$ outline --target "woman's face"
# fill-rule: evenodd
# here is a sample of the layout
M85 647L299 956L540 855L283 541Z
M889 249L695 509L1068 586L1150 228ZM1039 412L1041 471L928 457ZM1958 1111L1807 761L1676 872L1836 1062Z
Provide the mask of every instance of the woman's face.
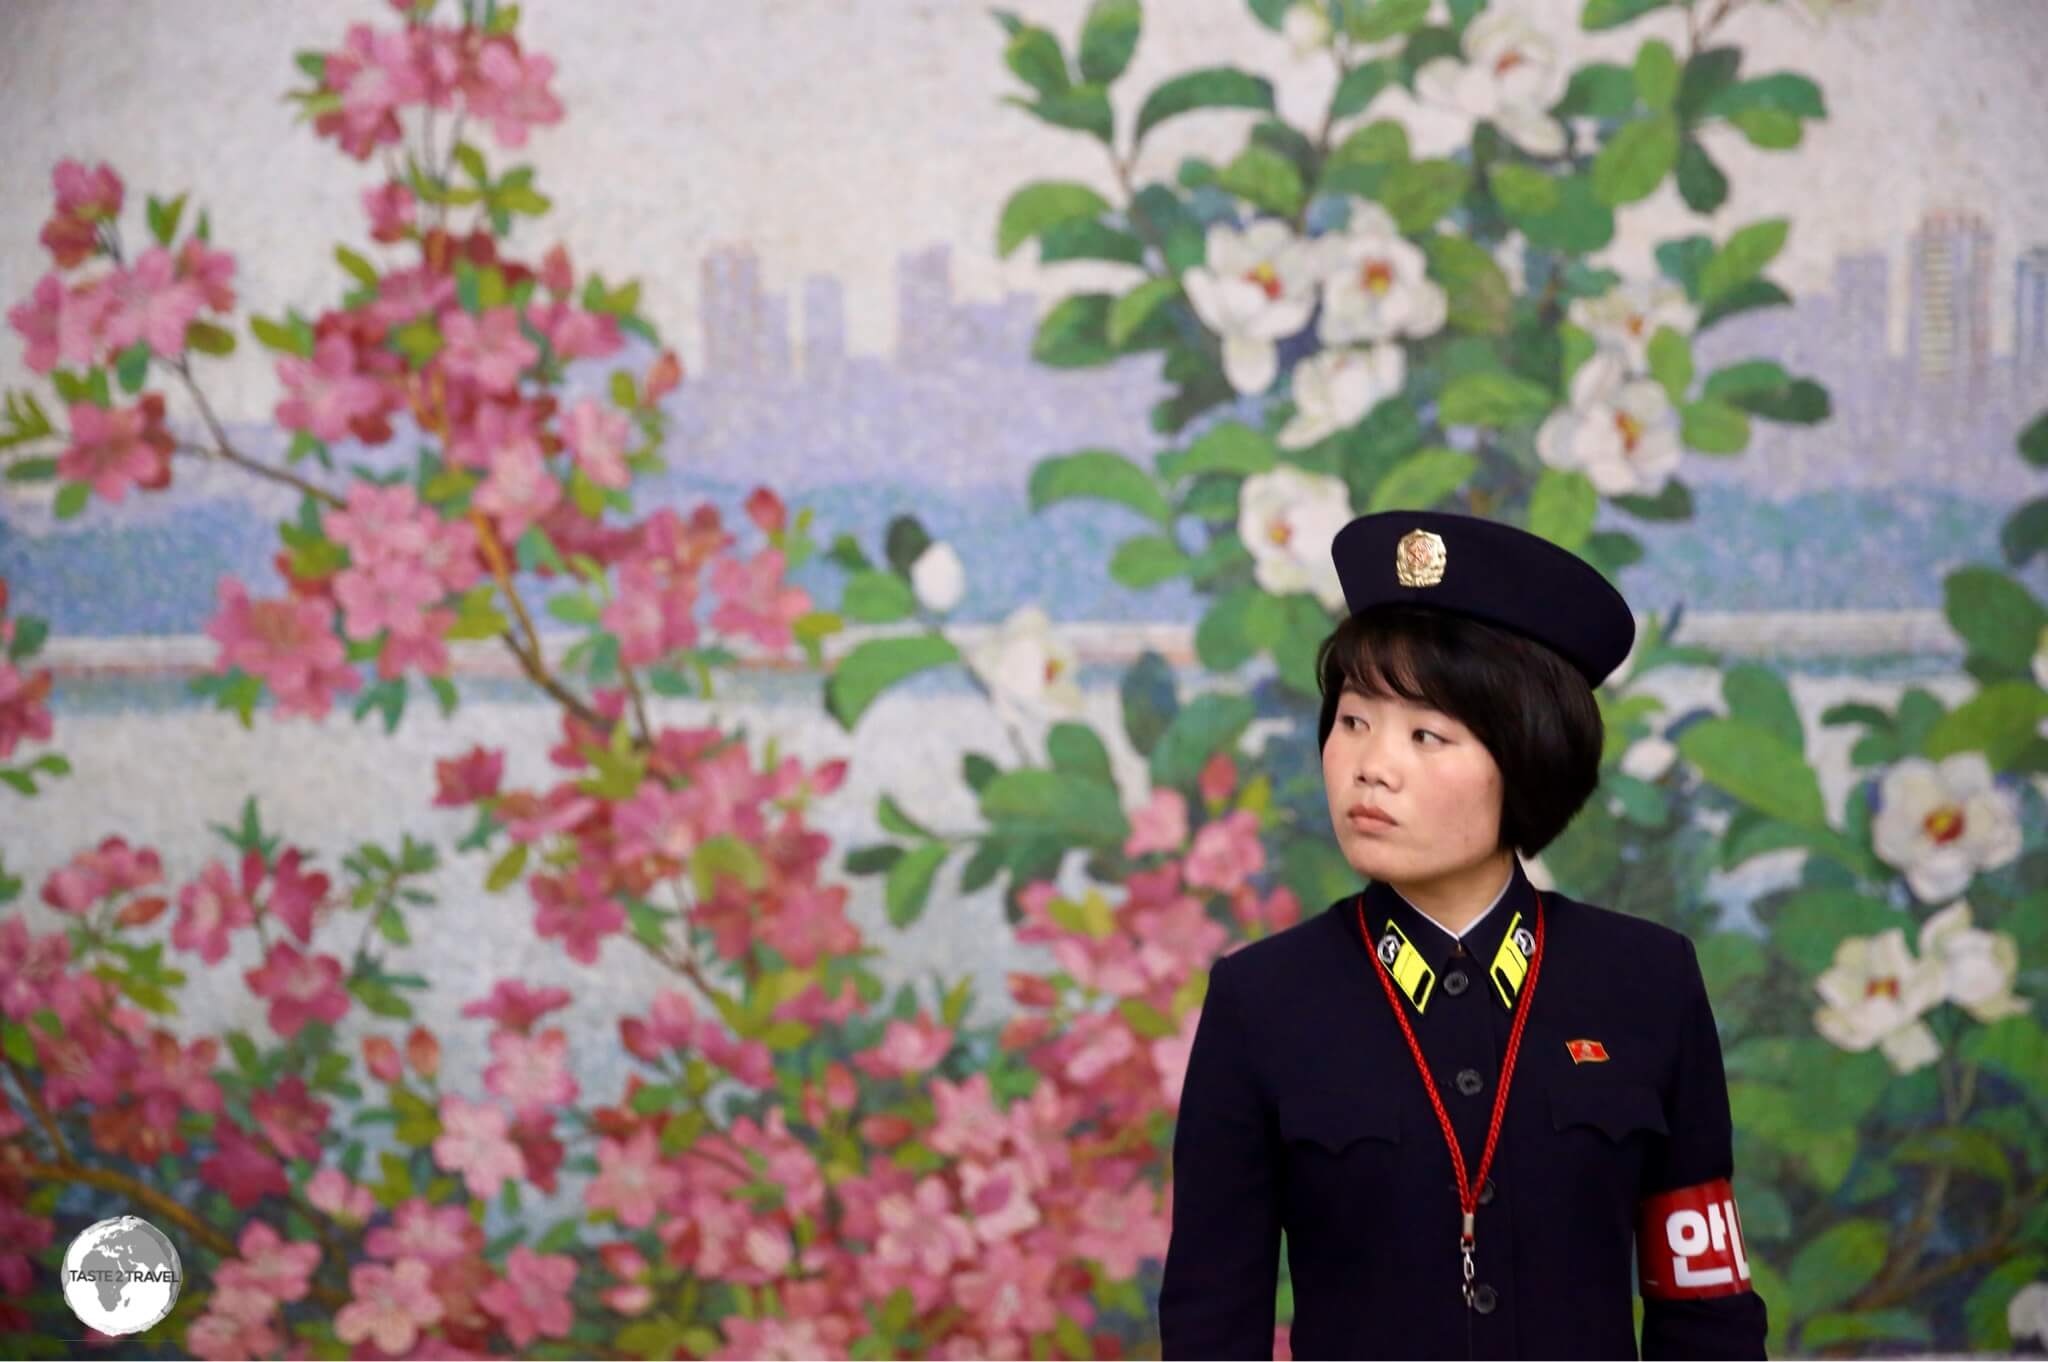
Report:
M1341 697L1323 755L1325 789L1338 842L1351 866L1366 878L1398 884L1425 882L1466 869L1497 854L1504 780L1488 749L1460 722L1432 708L1397 696L1370 698L1348 688ZM1352 816L1354 806L1374 807L1395 821L1391 823Z

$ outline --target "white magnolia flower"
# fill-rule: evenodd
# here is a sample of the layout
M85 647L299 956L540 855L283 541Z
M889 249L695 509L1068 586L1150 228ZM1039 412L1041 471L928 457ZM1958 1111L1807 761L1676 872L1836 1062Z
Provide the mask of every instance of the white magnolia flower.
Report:
M1047 613L1037 604L1028 604L1011 613L996 633L968 652L968 664L987 684L999 706L1014 711L1032 712L1057 711L1070 715L1079 713L1084 702L1077 681L1077 664L1074 649L1054 633Z
M1352 517L1348 488L1341 479L1282 464L1273 470L1246 478L1240 493L1239 536L1254 560L1255 580L1263 590L1278 595L1310 590L1327 609L1338 609L1345 601L1330 550L1337 533Z
M1425 102L1457 111L1474 120L1490 121L1518 147L1540 156L1560 156L1568 146L1566 128L1547 112L1559 101L1570 79L1553 43L1523 17L1509 10L1489 10L1474 18L1462 35L1463 61L1444 56L1424 64L1416 73L1415 90Z
M1225 223L1212 224L1206 235L1206 264L1188 269L1181 279L1191 304L1203 323L1221 338L1225 374L1238 393L1262 393L1277 375L1277 340L1299 331L1313 311L1318 273L1316 249L1282 221L1260 220L1241 231Z
M1292 393L1297 412L1277 436L1278 444L1287 449L1302 449L1357 422L1382 401L1400 392L1406 376L1405 353L1398 344L1382 344L1365 349L1347 348L1325 350L1297 365L1292 372Z
M1966 900L1956 901L1923 924L1919 934L1920 955L1939 971L1945 997L1963 1008L1980 1022L1989 1023L2029 1012L2029 1004L2011 993L2019 962L2016 941L2007 933L1986 931L1972 926L1971 909Z
M958 554L950 544L942 541L935 541L928 546L912 565L910 577L915 595L924 608L942 614L950 611L958 604L964 593L964 569Z
M1318 338L1327 346L1390 340L1397 337L1424 338L1442 329L1448 313L1446 291L1427 275L1427 255L1402 235L1381 205L1353 199L1347 228L1317 240L1322 275L1323 310L1318 325Z
M1552 412L1538 432L1537 449L1542 460L1555 468L1582 470L1604 496L1659 494L1681 459L1679 419L1662 385L1651 379L1629 379L1622 357L1614 351L1598 352L1583 362L1572 380L1572 406Z
M1901 761L1887 772L1880 788L1881 805L1872 826L1873 849L1881 859L1903 872L1914 893L1924 902L1938 901L1960 895L1977 872L2007 865L2018 856L2022 840L2015 798L1995 787L1987 758L1981 752L1962 752L1936 763L1918 756Z
M2037 647L2031 661L2031 670L2037 685L2048 691L2048 625L2044 625L2037 641Z
M1646 371L1648 344L1660 328L1668 326L1683 337L1691 335L1697 324L1698 312L1678 286L1666 280L1624 282L1597 299L1574 299L1568 310L1569 320L1591 334L1600 346L1622 351L1632 372Z
M2013 1343L2018 1345L2030 1338L2038 1338L2048 1344L2048 1282L2036 1281L2020 1289L2009 1301L2007 1309L2008 1327Z
M1619 763L1622 772L1642 781L1654 782L1661 778L1671 767L1677 755L1675 744L1663 738L1654 736L1641 739L1630 745Z
M1913 958L1901 928L1891 928L1874 936L1846 938L1838 944L1832 967L1820 976L1815 985L1826 1005L1815 1012L1814 1024L1822 1036L1840 1048L1857 1053L1878 1045L1897 1072L1907 1073L1939 1058L1938 1040L1920 1016L1943 999L1940 969Z
M1306 57L1329 46L1334 35L1334 30L1325 4L1307 0L1301 0L1289 7L1283 16L1281 31L1297 57Z

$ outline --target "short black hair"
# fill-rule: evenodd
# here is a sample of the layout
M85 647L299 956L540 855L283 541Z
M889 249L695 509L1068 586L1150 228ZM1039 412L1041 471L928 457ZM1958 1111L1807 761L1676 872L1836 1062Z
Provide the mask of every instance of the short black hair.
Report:
M1325 749L1345 687L1377 699L1396 695L1452 716L1474 733L1501 769L1504 785L1500 843L1530 857L1542 852L1564 829L1597 789L1605 730L1597 702L1584 675L1550 647L1513 631L1447 610L1386 603L1349 615L1317 648L1316 669L1321 699L1317 751Z

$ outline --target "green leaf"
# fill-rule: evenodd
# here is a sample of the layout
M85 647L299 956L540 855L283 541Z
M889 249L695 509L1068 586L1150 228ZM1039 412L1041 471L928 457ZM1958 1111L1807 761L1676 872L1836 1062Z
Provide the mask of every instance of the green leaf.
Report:
M1106 331L1109 344L1121 348L1147 323L1162 305L1179 296L1181 287L1177 278L1166 277L1149 279L1117 299L1110 311Z
M1796 147L1802 139L1802 126L1797 118L1792 115L1771 109L1753 109L1730 115L1729 122L1742 131L1751 143L1760 149L1781 150Z
M1694 54L1685 66L1675 105L1681 117L1689 123L1698 119L1708 103L1733 80L1740 66L1741 51L1733 47L1705 49Z
M25 1026L12 1020L0 1020L0 1049L16 1064L27 1069L37 1068L37 1060L32 1037Z
M1272 112L1275 106L1273 86L1269 80L1232 67L1224 66L1197 70L1169 80L1152 91L1143 103L1135 129L1135 138L1140 141L1156 126L1167 119L1199 109L1240 108Z
M1623 118L1637 108L1637 91L1635 77L1631 68L1609 63L1592 63L1574 70L1564 95L1554 111L1561 117Z
M1455 378L1445 389L1439 405L1439 417L1445 424L1505 427L1536 424L1557 404L1554 394L1545 386L1499 370L1483 370Z
M1124 504L1151 520L1170 526L1173 517L1172 508L1153 477L1121 454L1105 450L1091 450L1041 461L1032 471L1029 487L1030 507L1035 513L1058 501L1083 498L1104 500Z
M1140 535L1124 541L1118 546L1109 566L1110 576L1120 584L1135 589L1144 589L1187 573L1193 564L1170 537L1158 535Z
M1211 693L1198 696L1176 712L1150 754L1150 768L1154 783L1185 789L1193 786L1202 766L1215 751L1233 746L1255 713L1251 701L1241 696Z
M1617 27L1672 2L1672 0L1587 0L1581 18L1582 28L1593 31Z
M1719 90L1706 104L1706 113L1723 116L1758 110L1770 110L1802 118L1818 119L1827 116L1822 92L1811 79L1791 73L1776 73L1728 85Z
M1933 1343L1932 1327L1925 1318L1909 1309L1895 1308L1851 1313L1824 1313L1807 1318L1800 1330L1799 1345L1802 1351L1812 1352L1849 1343L1864 1343L1880 1340L1927 1344Z
M1592 483L1582 472L1553 469L1543 471L1531 493L1528 528L1531 532L1573 552L1580 552L1590 536L1599 510L1599 495Z
M1032 25L1022 25L1012 35L1005 51L1005 60L1012 72L1041 94L1052 94L1066 89L1070 82L1065 59L1057 39L1048 30Z
M152 235L160 245L168 247L175 236L178 224L185 206L187 195L181 194L166 203L151 197L147 201L147 220Z
M1108 849L1122 846L1130 831L1116 790L1093 779L1059 771L1028 768L1001 773L980 792L981 813L989 822L1029 832L1049 834L1071 843Z
M1699 295L1702 301L1710 302L1729 292L1736 286L1755 278L1782 250L1789 232L1789 222L1783 218L1753 224L1738 231L1706 261L1699 275Z
M894 571L868 570L853 575L847 582L841 602L841 611L847 618L872 623L888 623L907 618L915 612L916 600L911 585Z
M362 256L344 245L337 245L334 252L337 262L359 283L368 288L377 288L380 276L374 266Z
M1791 1299L1798 1301L1803 1311L1821 1311L1850 1298L1873 1278L1886 1259L1889 1229L1885 1222L1874 1219L1856 1219L1838 1223L1805 1244L1795 1257L1788 1272Z
M1613 210L1601 201L1589 177L1576 175L1559 181L1559 203L1555 210L1545 213L1509 213L1534 246L1584 254L1599 250L1611 240L1614 234Z
M1333 166L1385 166L1407 161L1410 157L1410 147L1405 128L1396 120L1380 119L1356 129L1331 151L1327 163Z
M115 372L120 386L124 392L131 394L138 392L145 381L151 354L150 345L145 341L137 341L122 351L116 359Z
M2048 1272L2048 1255L2035 1250L2009 1257L1986 1274L1971 1292L1963 1307L1970 1347L1978 1352L2003 1353L2013 1348L2015 1342L2009 1328L2009 1307L2012 1297L2019 1291ZM2039 1235L2021 1242L2040 1243Z
M1677 167L1677 180L1682 199L1694 212L1705 215L1715 212L1726 200L1729 188L1727 179L1699 142L1691 137L1686 137L1681 147Z
M1389 169L1381 188L1380 201L1402 232L1418 232L1430 227L1457 205L1470 183L1470 172L1463 165L1447 160L1406 161Z
M2033 1017L2024 1015L2004 1019L1995 1023L1967 1028L1958 1047L1958 1054L1962 1059L1995 1069L2040 1102L2048 1093L2048 1034Z
M1146 650L1126 671L1119 684L1119 694L1125 730L1135 751L1150 757L1178 709L1172 671L1158 653Z
M1498 162L1489 168L1488 181L1495 198L1506 212L1515 217L1540 216L1555 211L1562 200L1559 180L1537 169L1512 162Z
M419 317L392 331L388 341L389 346L407 359L413 369L422 369L442 349L443 339L435 322L425 317Z
M1644 104L1655 112L1672 107L1679 87L1680 70L1676 55L1668 44L1658 39L1650 39L1639 48L1633 67L1634 86Z
M1478 461L1474 456L1444 447L1431 447L1416 452L1406 457L1375 484L1365 512L1369 514L1392 509L1429 509L1464 484L1478 470Z
M1962 751L1982 752L1995 772L2012 768L2035 739L2041 721L2048 718L2048 694L2030 679L1990 684L1941 719L1927 735L1922 748L1923 755L1937 761Z
M1768 667L1753 663L1742 663L1729 668L1723 677L1723 694L1732 717L1767 733L1791 751L1803 754L1805 740L1803 725L1788 686L1780 675Z
M1171 1018L1140 997L1126 997L1118 1003L1117 1010L1136 1033L1144 1039L1158 1039L1176 1035L1180 1028Z
M1495 335L1506 331L1513 297L1509 281L1500 266L1485 248L1463 236L1441 235L1432 239L1427 246L1430 273L1444 285L1447 295L1449 324L1463 331Z
M91 499L91 484L73 481L61 487L54 498L53 510L55 517L60 520L74 518L83 512Z
M1093 219L1108 211L1109 203L1092 188L1076 182L1041 181L1025 185L1010 196L1001 214L998 231L998 254L1006 257L1025 241L1040 236L1052 227L1078 219Z
M1046 229L1039 238L1041 263L1048 264L1074 260L1105 260L1132 265L1143 265L1144 245L1138 238L1130 233L1085 219L1075 218L1058 223Z
M2033 467L2048 467L2048 412L2044 412L2023 429L2018 438L2017 447L2026 462Z
M1971 651L2021 676L2028 675L2044 627L2048 627L2048 614L2023 585L1995 569L1966 566L1944 579L1944 610L1949 623Z
M2048 496L2034 498L2010 516L2001 530L2000 542L2007 564L2016 568L2025 566L2037 555L2048 549Z
M495 863L487 876L486 887L489 892L495 893L500 892L519 879L524 869L528 854L528 844L522 842L513 844Z
M185 343L187 347L200 353L221 356L232 354L236 346L236 337L224 328L207 321L195 319L186 326Z
M826 709L850 732L862 714L885 689L917 672L959 661L959 651L948 639L930 635L865 640L840 659L826 683Z
M1399 79L1400 70L1395 62L1383 60L1364 63L1346 72L1333 94L1328 112L1329 119L1335 121L1364 111L1381 92Z
M1818 779L1800 751L1789 747L1773 732L1739 720L1714 718L1687 727L1677 740L1681 752L1708 781L1753 808L1807 830L1825 830L1825 810Z
M1253 145L1245 148L1218 176L1217 187L1275 215L1289 218L1297 212L1303 200L1305 191L1300 172L1293 162L1269 148Z
M1689 340L1670 326L1658 328L1646 349L1650 373L1665 388L1667 395L1674 405L1682 403L1691 384L1694 371L1693 355Z
M1056 769L1078 775L1089 776L1112 788L1115 784L1107 749L1093 729L1082 723L1066 721L1054 724L1047 734L1048 756Z
M1603 203L1617 206L1638 201L1651 195L1676 165L1681 131L1676 116L1666 111L1626 124L1616 131L1596 155L1592 169L1593 190Z
M2014 1173L2010 1159L1997 1139L1983 1131L1965 1127L1947 1126L1913 1132L1889 1151L1893 1162L1904 1164L1925 1164L1948 1168L1996 1183L2008 1195L2014 1189Z
M1222 422L1210 428L1184 451L1162 454L1158 461L1160 476L1172 481L1213 473L1247 476L1271 470L1277 463L1278 449L1269 437L1240 422Z
M1078 48L1078 61L1084 80L1104 84L1114 81L1127 68L1140 35L1143 14L1138 0L1094 0L1084 21Z
M948 845L938 842L929 842L910 850L889 868L885 883L885 904L889 922L900 929L914 924L923 912L935 875L949 852Z
M1719 454L1738 453L1747 446L1750 433L1747 415L1736 407L1711 399L1701 399L1681 407L1681 437L1687 446L1704 453Z
M1032 349L1032 358L1039 363L1056 368L1075 368L1102 365L1116 358L1118 351L1107 339L1107 320L1115 299L1104 293L1079 293L1062 298L1041 321Z
M1197 657L1205 667L1214 672L1231 672L1278 641L1284 619L1278 600L1255 585L1245 585L1216 599L1198 623L1194 640Z

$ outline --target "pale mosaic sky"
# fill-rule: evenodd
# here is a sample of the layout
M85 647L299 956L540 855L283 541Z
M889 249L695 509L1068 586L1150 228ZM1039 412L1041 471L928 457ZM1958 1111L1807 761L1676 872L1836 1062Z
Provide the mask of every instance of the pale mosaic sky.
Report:
M530 47L554 56L569 119L510 155L533 162L557 209L528 242L566 241L580 267L644 278L645 308L691 363L701 357L697 267L705 252L736 241L756 247L767 286L795 295L806 273L832 273L847 282L852 348L884 353L893 345L895 256L934 241L952 245L956 292L975 300L1020 287L1048 294L1101 283L1082 266L1037 267L1028 247L1006 262L994 259L994 226L1007 194L1032 178L1076 178L1112 189L1102 149L998 102L1016 84L1000 63L1000 31L983 5L922 0L690 0L638 5L532 0L522 28ZM344 286L328 255L337 227L364 246L357 194L376 177L293 123L280 95L297 81L293 51L337 44L348 21L389 17L373 0L286 4L271 0L12 0L0 9L0 124L8 130L0 221L0 295L20 299L47 265L34 237L48 204L47 169L62 154L113 161L129 181L137 233L141 193L189 189L212 210L216 242L240 254L245 302L264 314L331 305ZM1800 69L1821 83L1832 113L1793 154L1758 154L1725 129L1714 149L1735 187L1717 228L1784 213L1797 225L1776 275L1797 292L1822 288L1837 253L1877 247L1894 253L1926 208L1980 211L1996 230L1995 337L2004 348L2014 246L2048 241L2041 90L2048 87L2048 4L2040 0L1878 0L1864 11L1819 28L1789 6L1740 11L1726 32L1747 50L1746 70ZM1231 61L1275 78L1283 114L1302 124L1318 118L1331 78L1252 21L1241 0L1152 0L1147 33L1115 101L1125 126L1151 85L1195 66ZM1184 153L1226 159L1241 141L1248 114L1192 115L1154 132L1139 163L1140 177L1168 177ZM1569 60L1627 55L1642 32L1680 33L1675 14L1616 34L1578 34L1579 0L1510 0L1565 43ZM1693 227L1671 188L1626 213L1608 264L1643 272L1655 241ZM277 394L267 363L244 336L244 350L208 383L229 419L261 419ZM1459 127L1387 97L1372 112L1404 118L1423 152L1454 146ZM1011 0L1016 11L1071 37L1087 0ZM17 336L0 333L0 384L25 378Z

